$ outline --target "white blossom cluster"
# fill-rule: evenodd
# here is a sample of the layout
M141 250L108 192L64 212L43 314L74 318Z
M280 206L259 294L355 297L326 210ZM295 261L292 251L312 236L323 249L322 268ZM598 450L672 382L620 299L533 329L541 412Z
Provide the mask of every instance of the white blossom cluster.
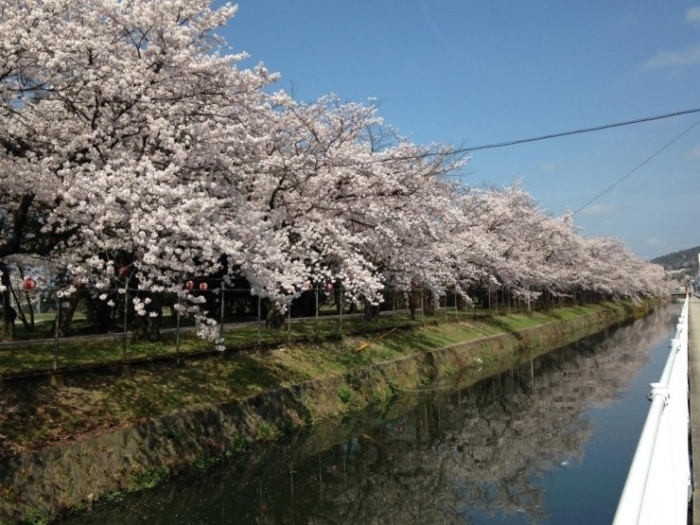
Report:
M619 298L663 294L663 270L636 257L619 240L580 237L569 216L549 217L518 184L503 190L466 189L445 181L466 162L445 145L418 146L397 135L379 119L374 105L343 103L331 95L309 104L298 103L284 92L270 93L268 88L277 78L261 65L251 70L237 67L244 54L227 54L225 44L214 32L235 14L235 6L211 7L209 0L41 0L5 0L0 11L0 261L12 254L45 251L75 276L74 285L90 284L99 291L128 282L155 293L177 292L187 305L183 310L200 318L203 334L215 338L215 327L183 284L187 279L215 275L247 279L254 294L271 299L283 308L312 283L342 282L351 300L379 301L382 288L388 284L406 289L419 284L437 293L450 286L464 292L476 282L506 285L522 296L587 289ZM134 299L136 313L150 316L148 299ZM128 279L118 268L125 256L129 262Z

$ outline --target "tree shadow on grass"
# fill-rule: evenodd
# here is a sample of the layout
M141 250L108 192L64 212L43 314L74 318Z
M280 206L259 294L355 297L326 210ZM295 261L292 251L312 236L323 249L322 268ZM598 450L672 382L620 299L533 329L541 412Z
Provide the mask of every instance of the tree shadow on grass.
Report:
M267 369L247 355L236 355L227 360L214 358L186 362L183 366L172 362L157 363L136 367L129 376L121 376L119 367L99 374L94 372L66 376L66 388L56 389L48 385L48 381L16 381L0 384L0 457L18 454L23 451L45 447L57 442L78 440L84 437L112 429L116 426L126 426L187 408L220 403L278 388L280 384L280 374L273 369Z

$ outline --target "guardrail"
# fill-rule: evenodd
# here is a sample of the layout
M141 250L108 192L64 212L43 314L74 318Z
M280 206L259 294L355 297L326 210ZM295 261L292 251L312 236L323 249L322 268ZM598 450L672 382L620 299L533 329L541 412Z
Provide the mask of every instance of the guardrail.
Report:
M671 340L671 349L659 383L651 383L651 390L648 395L651 405L618 506L613 525L662 524L671 525L688 523L688 506L692 493L688 440L689 430L688 387L688 320L689 300L686 298L677 326L675 337Z

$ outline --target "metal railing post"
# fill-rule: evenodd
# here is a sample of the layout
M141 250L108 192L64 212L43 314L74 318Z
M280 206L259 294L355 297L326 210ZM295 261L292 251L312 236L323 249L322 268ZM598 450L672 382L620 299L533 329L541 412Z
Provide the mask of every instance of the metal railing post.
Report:
M668 401L668 394L666 389L661 389L659 384L652 384L653 389L650 393L652 397L652 405L648 414L622 494L613 525L637 524L641 513L645 490L647 483L658 432L661 416ZM658 385L655 389L653 385Z
M671 343L671 349L659 382L651 384L651 390L648 396L652 403L644 425L612 525L622 525L642 523L687 523L687 504L690 499L690 472L688 443L688 405L687 362L688 340L688 300L687 298L677 326L676 334ZM684 482L687 486L684 494L678 491Z

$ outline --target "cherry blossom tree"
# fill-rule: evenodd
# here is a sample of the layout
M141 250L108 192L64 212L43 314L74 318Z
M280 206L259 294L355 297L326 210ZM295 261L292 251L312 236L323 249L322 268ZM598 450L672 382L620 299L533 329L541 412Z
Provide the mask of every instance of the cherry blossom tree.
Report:
M498 191L463 188L447 179L467 161L447 144L414 145L383 122L374 104L342 103L332 94L312 103L299 103L286 93L267 90L277 77L262 66L240 69L244 53L232 54L215 32L235 15L235 6L210 7L210 0L93 0L43 0L39 2L6 0L0 10L0 287L8 287L10 257L25 254L49 257L73 276L74 285L88 284L92 293L109 301L108 288L138 288L131 301L142 320L158 319L161 297L166 291L180 296L185 310L198 318L204 335L216 338L215 321L207 318L203 300L182 287L186 279L216 277L225 283L245 279L253 293L284 309L311 284L341 282L350 300L378 304L387 285L407 291L419 287L437 295L449 288L464 294L479 284L508 287L516 294L535 299L540 293L567 294L583 288L610 297L633 297L662 293L662 274L615 241L580 237L570 216L549 217L519 184Z
M254 138L248 130L268 109L263 102L260 89L275 79L261 66L253 70L239 70L235 64L245 55L223 55L218 52L222 43L212 31L227 22L236 9L228 5L212 11L206 1L125 2L106 0L88 3L79 1L11 2L4 7L0 21L4 49L0 69L0 95L3 101L0 168L5 222L0 243L0 257L25 251L32 234L26 227L34 215L46 231L59 235L53 251L74 274L103 288L108 287L119 259L129 261L140 287L156 291L171 287L186 274L209 273L218 267L221 253L236 253L250 265L257 260L276 261L275 241L238 187L247 159L244 145ZM232 222L224 213L227 209L237 216ZM140 314L146 311L144 303L136 303Z

